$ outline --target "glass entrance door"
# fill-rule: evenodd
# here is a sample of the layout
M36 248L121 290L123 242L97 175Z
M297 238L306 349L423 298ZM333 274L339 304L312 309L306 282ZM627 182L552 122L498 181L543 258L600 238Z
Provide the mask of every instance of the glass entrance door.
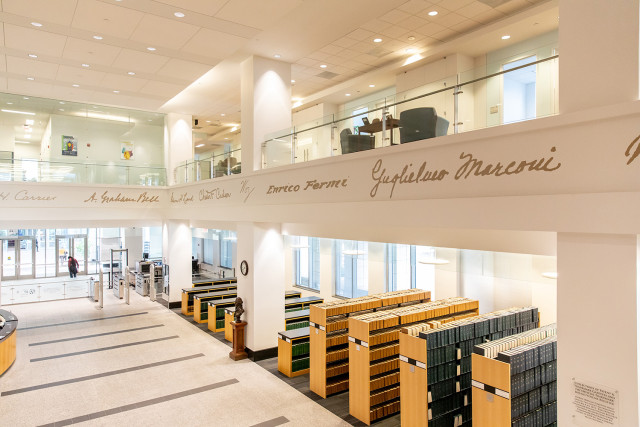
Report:
M70 256L74 258L78 261L78 274L84 275L87 274L87 234L81 235L56 235L56 248L55 250L57 255L56 264L56 276L69 276L68 259Z
M1 270L1 275L2 280L35 278L35 239L32 237L22 237L10 238L1 239L0 251L2 259Z

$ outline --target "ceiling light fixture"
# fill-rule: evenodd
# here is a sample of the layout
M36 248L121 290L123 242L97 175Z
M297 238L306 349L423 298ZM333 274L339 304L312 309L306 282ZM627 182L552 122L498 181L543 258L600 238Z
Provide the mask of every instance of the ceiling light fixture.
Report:
M30 144L30 142L28 141L22 141L16 140L13 142L23 144Z
M427 14L430 16L434 16L438 15L438 12L434 10L435 11L431 11Z
M65 104L65 102L63 101L59 101L60 104Z
M28 100L30 98L28 97L23 97L24 100Z
M377 38L373 39L373 41L374 43L378 43L382 42L382 39L380 38Z
M291 83L295 83L296 81L292 79L291 82Z
M414 36L409 36L407 39L410 41L413 41L417 38Z
M281 58L281 55L279 54L274 54L274 58Z
M94 35L93 38L97 40L102 40L103 38L103 37L98 35Z
M34 79L34 77L27 77L27 80L33 81Z
M350 93L346 93L346 94L344 95L348 97L352 95Z
M174 15L175 16L179 18L181 18L185 17L185 14L181 12L175 12Z
M77 88L80 86L77 84L73 84L72 87Z
M7 102L7 105L11 105L14 103L12 102Z
M60 107L59 111L63 111L64 113L65 110L61 108Z
M418 61L422 59L422 56L419 54L417 53L413 55L406 59L403 65L404 66L411 64Z
M405 53L407 53L411 54L416 52L416 49L414 48L407 48L405 51Z
M113 90L113 93L117 94L121 92L118 90Z
M91 66L88 64L82 64L82 67L87 68Z
M127 73L127 74L132 76L136 74L136 73L131 71Z
M35 116L35 113L31 112L20 111L16 110L5 109L1 109L0 111L8 113L20 114L24 115L28 115Z
M230 138L226 137L223 139L227 140Z
M42 24L38 22L31 22L31 25L37 27L42 27Z
M28 56L31 58L37 58L38 56L34 54L29 54Z
M150 51L154 51L157 49L153 47L147 47L146 49Z
M238 128L235 126L231 128L231 132L233 132L237 130Z
M205 122L210 123L211 123L211 120L208 120Z
M503 40L507 40L510 39L511 36L509 35L504 35L500 38Z
M205 146L205 144L203 143L196 145L195 148L199 148Z
M369 86L370 88L374 88L376 86L374 84L370 84Z
M225 113L223 113L219 114L223 117L225 116Z
M327 68L327 65L326 64L322 64L321 66L320 64L320 68Z

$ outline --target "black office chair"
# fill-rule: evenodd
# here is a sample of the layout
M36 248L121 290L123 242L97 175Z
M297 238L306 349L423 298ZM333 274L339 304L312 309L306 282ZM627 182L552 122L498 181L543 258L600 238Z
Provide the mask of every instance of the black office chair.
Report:
M405 143L447 135L449 124L448 120L438 116L434 108L430 107L421 107L402 111L400 114L400 135L401 143Z
M353 135L350 129L347 128L341 131L340 136L340 141L342 150L342 154L346 154L361 151L367 150L375 148L375 137L371 135Z

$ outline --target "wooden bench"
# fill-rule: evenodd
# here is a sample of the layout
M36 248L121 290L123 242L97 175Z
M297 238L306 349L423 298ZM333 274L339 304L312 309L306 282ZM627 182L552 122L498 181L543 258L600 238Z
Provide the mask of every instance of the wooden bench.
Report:
M310 353L309 342L309 327L280 332L278 334L278 370L288 377L294 377L305 374L309 372Z
M182 314L188 316L193 315L194 311L193 300L193 296L201 293L216 292L220 291L236 289L238 285L235 283L230 283L226 284L221 284L202 287L192 288L188 288L182 289L182 301L181 310Z
M208 309L209 307L208 302L212 300L219 300L231 298L235 299L237 295L237 290L233 289L224 291L212 292L194 295L194 320L198 323L206 323L208 320Z

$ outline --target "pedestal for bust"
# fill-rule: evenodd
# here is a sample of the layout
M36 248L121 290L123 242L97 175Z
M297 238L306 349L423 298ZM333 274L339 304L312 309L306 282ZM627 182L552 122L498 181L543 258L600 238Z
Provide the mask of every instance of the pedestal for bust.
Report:
M248 357L247 353L245 351L245 328L248 323L243 321L241 322L230 322L233 330L233 350L229 353L229 357L235 361L244 359Z

